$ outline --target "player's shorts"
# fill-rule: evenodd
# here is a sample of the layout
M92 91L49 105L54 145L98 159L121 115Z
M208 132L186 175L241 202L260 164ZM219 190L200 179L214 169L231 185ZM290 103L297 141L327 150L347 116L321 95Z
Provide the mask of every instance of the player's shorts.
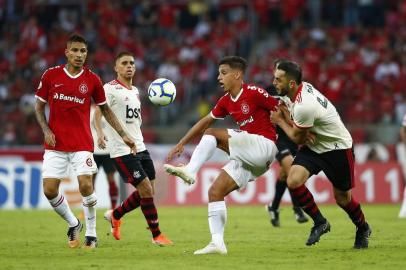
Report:
M271 140L264 137L264 136L253 134L239 130L228 129L228 133L230 136L229 141L230 160L223 168L233 179L239 187L240 190L247 185L249 181L253 181L258 177L266 172L269 166L274 160L277 150L275 143Z
M93 154L95 162L96 162L97 168L100 168L101 165L106 174L110 173L114 173L115 171L114 163L109 154L104 155L106 154L101 155L97 154Z
M97 172L97 167L93 157L93 153L88 151L68 152L50 150L46 150L43 157L42 176L44 178L56 178L60 179L68 177L68 165L71 164L74 170L77 175L92 175Z
M297 150L298 150L298 146L294 143L291 140L282 138L278 138L277 142L276 140L276 145L278 149L278 153L276 155L276 159L277 159L279 163L287 156L289 155L296 156Z
M114 158L114 163L120 175L125 182L131 184L135 187L142 181L147 177L150 180L155 180L155 170L153 162L148 151L146 150L135 154L137 155L130 154L119 157Z
M305 167L310 173L310 175L316 175L322 170L334 187L342 191L346 191L352 189L354 186L354 153L353 148L338 150L334 150L320 154L311 150L306 146L302 146L299 150L293 162L293 165L299 165Z

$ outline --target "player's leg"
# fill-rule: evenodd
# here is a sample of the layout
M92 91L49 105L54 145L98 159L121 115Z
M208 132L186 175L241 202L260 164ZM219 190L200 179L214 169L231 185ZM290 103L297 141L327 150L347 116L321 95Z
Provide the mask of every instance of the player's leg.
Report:
M222 170L217 178L214 182L209 189L208 194L209 199L208 210L208 217L209 227L212 239L210 243L205 248L198 250L193 253L196 255L210 254L212 253L227 254L227 250L224 241L224 230L227 218L227 214L226 205L224 199L228 194L234 190L238 189L239 187L230 175L224 170Z
M109 192L111 205L111 209L113 209L116 207L118 199L119 191L114 177L115 173L115 169L113 161L109 156L110 155L103 155L103 159L102 164L104 171L105 171L109 187Z
M401 208L398 215L399 218L406 218L406 185L403 192L403 200Z
M205 132L201 139L199 143L196 147L189 162L186 166L173 166L169 164L164 165L165 170L169 173L175 175L179 177L189 184L193 184L195 181L196 175L199 170L204 163L211 158L214 153L216 148L221 149L229 154L228 143L229 135L227 129L217 128L208 128Z
M77 177L79 185L79 190L82 196L83 208L86 225L85 242L83 247L90 248L95 248L97 245L96 220L96 211L97 197L94 191L93 182L93 175L97 170L96 164L93 158L92 152L82 151L71 153L71 161L72 165L78 176Z
M313 196L305 185L305 183L310 176L318 173L322 168L318 165L322 162L320 156L306 147L302 147L298 152L294 160L291 168L289 172L287 182L289 190L293 199L296 199L299 205L304 211L308 215L313 219L314 225L312 228L308 239L305 245L312 245L319 241L321 235L330 231L330 225L326 219L321 213L314 200Z
M68 164L68 158L66 153L57 151L45 150L43 164L43 192L56 213L60 216L67 222L69 227L68 232L68 243L69 247L74 248L79 246L79 234L82 229L82 225L78 219L74 215L69 206L68 202L63 195L59 193L60 179L67 177L66 173Z
M334 187L334 195L336 202L348 215L356 227L356 235L354 244L354 248L368 248L369 237L371 233L371 229L365 219L360 203L356 201L352 194L352 189L354 186L354 158L352 149L347 149L345 150L337 150L325 154L325 159L335 162L328 162L326 168L322 168L326 175L332 183Z

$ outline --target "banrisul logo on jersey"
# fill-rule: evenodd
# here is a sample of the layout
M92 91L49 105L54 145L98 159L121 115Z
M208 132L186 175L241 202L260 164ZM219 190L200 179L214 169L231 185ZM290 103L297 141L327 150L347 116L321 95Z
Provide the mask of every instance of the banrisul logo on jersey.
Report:
M81 104L84 104L85 100L85 98L82 98L82 99L75 96L69 96L59 93L55 93L53 97L54 100L60 100L73 102Z

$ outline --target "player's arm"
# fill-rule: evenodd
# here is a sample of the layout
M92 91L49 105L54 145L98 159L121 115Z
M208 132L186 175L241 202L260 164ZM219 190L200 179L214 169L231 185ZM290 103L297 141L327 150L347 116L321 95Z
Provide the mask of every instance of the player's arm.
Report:
M178 157L181 155L184 150L184 146L197 136L202 135L204 132L215 120L211 115L210 113L203 118L198 121L186 134L178 143L169 153L167 157L167 161L170 161L175 155Z
M400 129L400 137L402 142L406 145L406 126L402 126Z
M97 143L99 148L104 149L106 148L106 144L107 138L104 133L102 127L101 121L102 117L102 115L101 111L99 107L96 107L95 110L91 123L95 128L97 135Z
M281 127L282 129L291 140L295 143L300 145L302 144L313 143L315 138L315 136L314 135L310 133L309 128L303 127L299 127L295 125L290 124L289 120L285 118L284 114L281 109L278 108L278 110L274 112L271 112L271 121Z
M37 98L35 106L35 113L37 121L39 124L43 132L45 141L49 146L54 147L55 147L56 143L55 135L49 127L46 118L45 113L45 109L46 103Z
M133 140L129 137L128 136L124 130L116 116L109 106L105 103L104 104L97 106L99 107L101 112L105 118L106 120L111 126L121 137L126 144L131 148L133 153L135 154L137 153L136 148L136 146Z

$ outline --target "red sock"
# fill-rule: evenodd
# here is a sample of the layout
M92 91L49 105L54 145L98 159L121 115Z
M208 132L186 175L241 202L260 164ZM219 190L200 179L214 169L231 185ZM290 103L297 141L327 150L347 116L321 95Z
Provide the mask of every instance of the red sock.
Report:
M115 219L119 219L127 213L135 209L140 206L140 198L139 194L137 190L135 190L121 205L114 209L113 214L113 215Z
M339 206L346 211L348 215L354 224L358 227L362 227L366 224L365 219L363 212L359 203L353 198L351 198L351 200L345 207Z
M150 198L141 198L140 202L141 208L153 237L158 237L161 233L159 228L159 224L157 210L154 204L153 198L152 197Z
M116 206L118 198L118 189L116 184L115 181L111 181L113 182L109 182L109 192L111 203L111 207L112 209L116 208Z
M312 218L315 224L317 224L324 223L326 220L321 213L317 205L316 204L312 195L305 185L302 185L294 189L289 189L292 197L296 200L298 204L303 210L306 213Z

